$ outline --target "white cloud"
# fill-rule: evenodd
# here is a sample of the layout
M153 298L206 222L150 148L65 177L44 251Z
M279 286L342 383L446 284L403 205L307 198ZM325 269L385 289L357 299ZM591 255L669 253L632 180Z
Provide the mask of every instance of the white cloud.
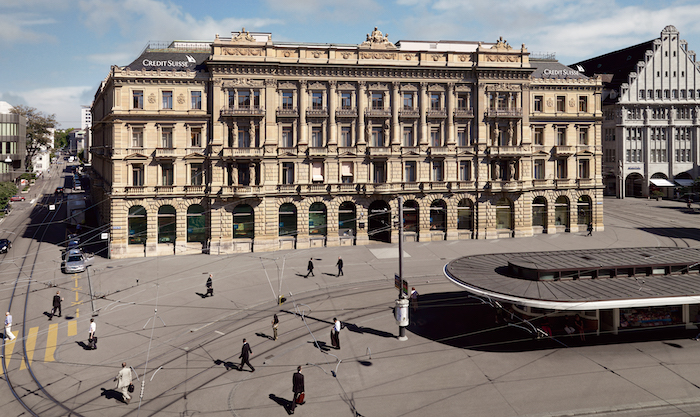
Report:
M383 9L381 3L375 0L297 0L293 1L285 0L265 0L268 5L268 9L278 13L281 12L288 16L292 16L299 21L318 21L331 20L337 22L341 22L344 26L376 20L384 18L380 13ZM322 33L319 33L319 37L322 37Z
M5 99L12 104L25 104L47 114L55 114L61 128L76 127L80 127L80 105L90 105L95 91L95 87L85 86L68 86L66 87L44 88L25 91L10 91L3 95L3 99Z
M55 19L43 18L37 15L22 13L0 13L0 43L8 44L29 42L33 43L41 41L55 41L55 36L47 34L41 31L41 28L55 23Z

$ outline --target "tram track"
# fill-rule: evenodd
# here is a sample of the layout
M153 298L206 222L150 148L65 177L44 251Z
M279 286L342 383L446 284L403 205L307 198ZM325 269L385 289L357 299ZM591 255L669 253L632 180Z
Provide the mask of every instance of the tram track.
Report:
M700 235L697 233L692 233L682 228L675 222L655 218L654 223L657 228L675 229L673 234L659 235L656 236L669 238L675 247L691 247L697 245L700 239ZM640 230L649 229L650 227L650 223L635 216L631 215L628 216L619 214L606 213L605 216L621 220L639 228ZM690 243L687 239L691 239Z

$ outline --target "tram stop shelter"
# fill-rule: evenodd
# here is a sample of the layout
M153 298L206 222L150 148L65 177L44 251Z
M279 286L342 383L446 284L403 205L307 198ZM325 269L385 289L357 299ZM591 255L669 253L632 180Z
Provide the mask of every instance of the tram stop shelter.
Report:
M700 298L700 249L663 247L650 247L493 254L467 256L453 260L443 267L446 277L475 296L490 303L496 302L531 319L547 316L555 333L560 333L567 316L578 314L584 319L586 332L605 332L617 334L620 330L675 325L693 329L698 321Z

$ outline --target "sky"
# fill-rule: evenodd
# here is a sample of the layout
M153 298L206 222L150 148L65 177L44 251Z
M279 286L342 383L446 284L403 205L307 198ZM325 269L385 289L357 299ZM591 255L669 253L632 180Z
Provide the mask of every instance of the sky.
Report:
M665 26L673 24L688 43L688 50L700 50L700 1L562 0L261 0L254 1L221 0L0 0L0 101L31 106L47 114L55 114L61 128L80 127L80 105L90 105L100 82L106 78L112 65L124 66L133 61L150 41L195 40L212 41L216 34L226 37L244 27L248 32L271 32L273 41L360 44L376 25L393 42L400 40L455 40L494 42L501 36L515 48L523 44L533 53L555 53L560 63L569 64L656 38Z

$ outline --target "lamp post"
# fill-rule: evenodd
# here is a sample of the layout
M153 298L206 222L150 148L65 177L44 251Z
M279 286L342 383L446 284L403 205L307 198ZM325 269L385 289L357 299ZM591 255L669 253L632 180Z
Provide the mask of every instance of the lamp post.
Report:
M403 199L400 195L398 198L399 210L399 241L398 245L399 255L399 297L396 301L395 310L396 320L399 327L399 340L403 341L407 340L406 329L409 323L409 301L405 296L403 292L403 238L404 240L403 231Z

